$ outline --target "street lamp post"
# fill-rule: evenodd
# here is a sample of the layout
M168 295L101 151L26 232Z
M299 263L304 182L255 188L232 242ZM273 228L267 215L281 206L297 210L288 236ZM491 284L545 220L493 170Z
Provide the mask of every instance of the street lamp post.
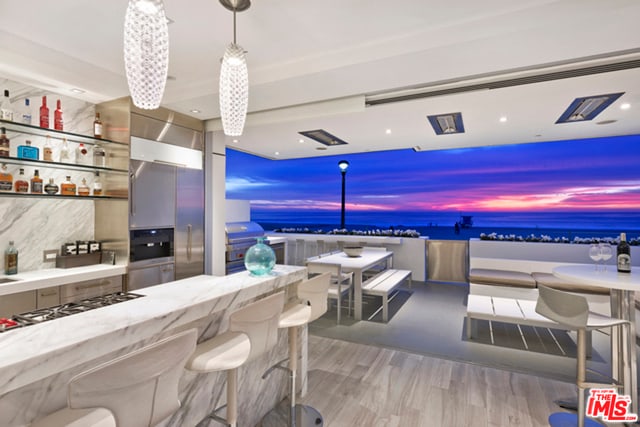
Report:
M342 186L341 209L341 223L340 228L343 229L345 228L345 192L346 172L349 165L349 162L345 160L341 160L338 164L341 172L342 178Z

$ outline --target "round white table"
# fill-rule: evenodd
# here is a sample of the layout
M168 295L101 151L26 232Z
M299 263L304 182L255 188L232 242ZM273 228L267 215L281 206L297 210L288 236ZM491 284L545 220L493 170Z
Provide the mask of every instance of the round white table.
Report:
M612 371L615 379L622 382L624 394L630 396L632 400L632 412L638 413L637 375L636 354L635 314L634 291L640 291L640 268L632 267L631 273L618 273L615 266L609 266L607 271L595 270L594 265L575 265L560 266L553 269L553 275L570 282L609 288L611 293L611 315L620 318L630 321L629 335L627 338L629 343L628 354L612 354ZM617 348L617 344L622 337L612 336L612 349Z

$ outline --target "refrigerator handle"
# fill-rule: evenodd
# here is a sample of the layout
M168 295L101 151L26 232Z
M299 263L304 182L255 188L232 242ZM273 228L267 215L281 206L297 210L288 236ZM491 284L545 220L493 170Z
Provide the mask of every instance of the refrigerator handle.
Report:
M187 228L187 260L191 262L192 250L192 225L188 223Z
M130 177L129 184L130 188L129 195L130 204L129 202L130 214L131 216L135 215L135 199L134 195L135 181L135 175L131 170L129 176Z

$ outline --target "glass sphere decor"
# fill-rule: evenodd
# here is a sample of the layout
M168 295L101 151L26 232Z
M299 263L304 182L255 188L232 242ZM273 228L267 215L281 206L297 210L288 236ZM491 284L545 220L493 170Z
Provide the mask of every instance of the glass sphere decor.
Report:
M264 243L266 237L259 237L256 244L250 247L245 254L244 261L246 269L252 274L256 276L262 276L267 275L271 272L275 265L276 261L275 253L271 247Z

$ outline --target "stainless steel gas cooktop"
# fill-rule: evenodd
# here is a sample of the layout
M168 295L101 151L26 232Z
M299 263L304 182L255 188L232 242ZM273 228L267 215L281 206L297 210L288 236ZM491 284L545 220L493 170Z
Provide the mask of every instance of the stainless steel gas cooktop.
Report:
M84 299L79 301L36 310L14 315L10 318L0 318L0 332L4 332L39 323L99 308L142 297L143 295L132 293L116 292L116 293Z

